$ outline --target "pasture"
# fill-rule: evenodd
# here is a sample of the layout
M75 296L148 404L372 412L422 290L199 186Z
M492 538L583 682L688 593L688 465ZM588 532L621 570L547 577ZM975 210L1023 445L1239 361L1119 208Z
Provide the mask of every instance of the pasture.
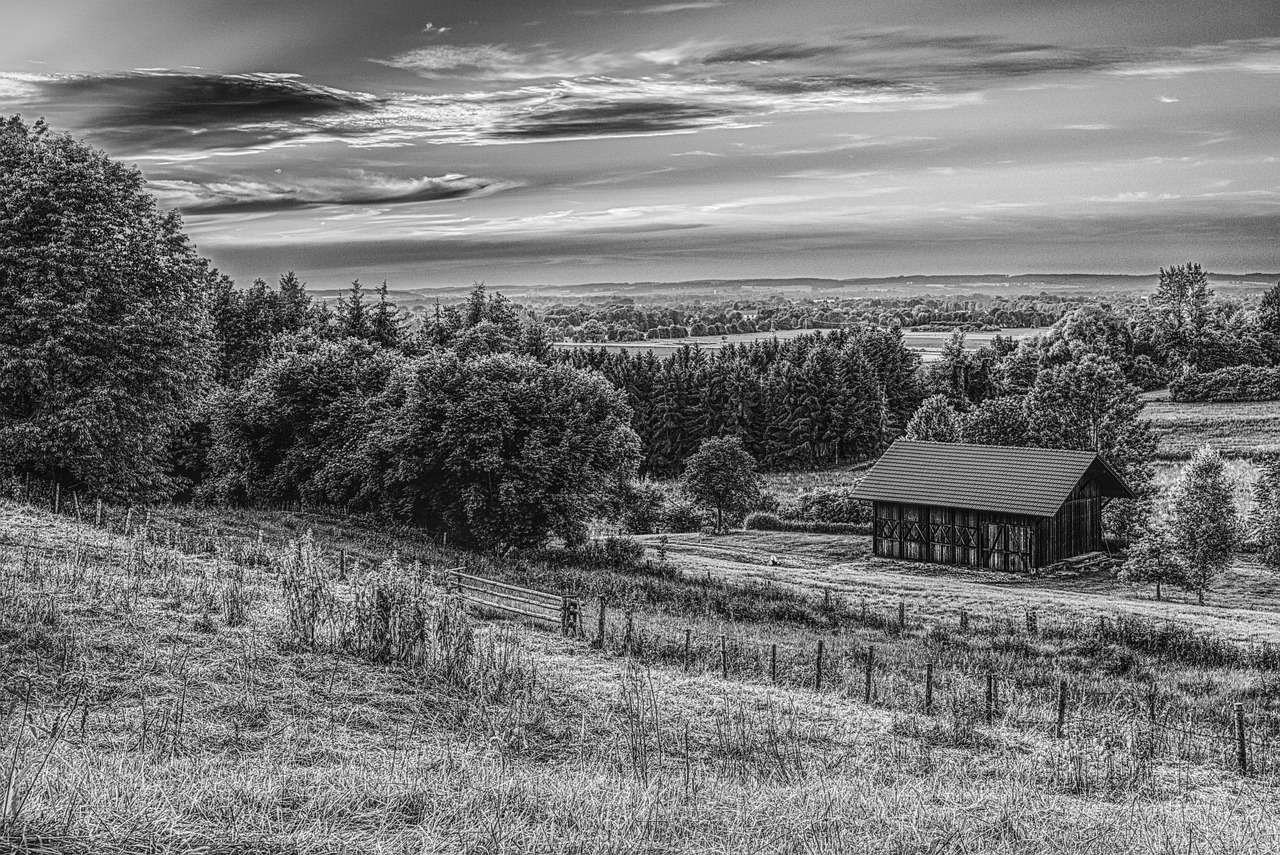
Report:
M1175 402L1168 400L1167 391L1146 394L1142 416L1150 420L1158 441L1157 456L1169 460L1185 460L1201 445L1208 443L1228 457L1252 457L1280 452L1280 402Z
M221 845L254 852L558 851L616 853L782 851L1166 852L1273 852L1280 843L1274 791L1280 780L1275 652L1225 641L1272 639L1279 597L1262 576L1244 564L1208 607L1158 603L1095 578L1032 579L869 560L864 538L754 533L646 538L647 560L625 566L597 551L486 557L456 552L413 532L367 519L306 512L106 509L102 526L3 501L0 536L0 774L15 781L0 840L46 851L165 851ZM467 616L444 589L445 568L460 564L477 574L578 596L586 607L583 639ZM1232 703L1245 705L1249 775L1239 774L1231 727ZM815 650L821 640L823 675L815 682ZM1039 609L1039 624L1023 626L1027 607Z

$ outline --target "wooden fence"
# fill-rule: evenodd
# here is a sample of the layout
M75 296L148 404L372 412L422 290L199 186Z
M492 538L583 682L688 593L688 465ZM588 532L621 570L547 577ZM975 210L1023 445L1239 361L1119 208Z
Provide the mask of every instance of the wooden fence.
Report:
M581 634L581 608L578 599L521 587L466 573L459 567L446 571L450 590L468 603L485 610L497 611L540 622L559 625L562 635Z

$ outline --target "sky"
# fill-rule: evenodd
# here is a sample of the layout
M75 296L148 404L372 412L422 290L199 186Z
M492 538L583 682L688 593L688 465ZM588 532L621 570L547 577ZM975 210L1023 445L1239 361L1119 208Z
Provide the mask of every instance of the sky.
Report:
M332 287L356 277L404 288L486 282L494 286L789 276L851 277L937 273L1145 272L1193 259L1216 271L1280 271L1280 2L1269 0L807 0L567 0L563 2L361 0L0 0L0 113L45 119L140 167L163 206L178 208L199 250L239 281L295 269L315 286Z

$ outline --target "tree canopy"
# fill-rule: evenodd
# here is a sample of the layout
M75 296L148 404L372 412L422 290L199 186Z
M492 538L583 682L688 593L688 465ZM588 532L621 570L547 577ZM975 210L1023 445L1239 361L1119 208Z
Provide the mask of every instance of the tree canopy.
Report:
M9 474L28 474L115 498L148 498L169 493L168 454L170 442L203 392L212 367L212 338L208 308L216 277L185 236L176 213L162 213L145 189L141 173L66 135L53 135L41 121L29 126L15 116L0 124L0 466Z

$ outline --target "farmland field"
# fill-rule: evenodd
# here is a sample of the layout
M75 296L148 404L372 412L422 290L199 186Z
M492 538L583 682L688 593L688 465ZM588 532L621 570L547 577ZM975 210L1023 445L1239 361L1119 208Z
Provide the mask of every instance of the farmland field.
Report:
M558 342L555 346L562 349L587 348L603 348L612 352L628 352L652 351L659 356L668 356L686 345L715 350L727 344L749 343L757 340L788 339L823 331L812 329L801 329L713 336L690 337L675 339L658 339L620 343L598 343ZM919 354L924 363L937 360L944 344L951 336L951 332L904 331L904 340L908 348ZM966 347L975 350L989 343L997 335L1021 339L1041 333L1041 328L1012 328L994 332L973 332L966 335Z
M0 742L7 746L0 777L13 767L21 821L0 846L62 852L204 851L217 842L235 851L312 853L457 851L672 852L1157 852L1268 853L1280 846L1274 789L1280 782L1280 715L1274 710L1276 661L1142 624L1140 617L1250 642L1276 639L1280 593L1267 575L1242 562L1206 607L1155 601L1094 576L1035 579L870 560L865 538L750 533L646 538L650 563L626 569L560 554L495 561L453 552L408 529L388 529L371 520L311 513L210 511L159 507L135 518L110 508L100 528L26 505L0 502ZM475 572L547 590L576 591L586 605L586 639L463 616L443 590L443 569L465 561ZM1246 704L1250 776L1238 774L1227 714L1234 702ZM411 614L427 620L416 659L378 653L405 642ZM593 644L600 597L608 603L602 649ZM1051 723L1063 679L1067 711L1059 735ZM1036 632L1017 629L1028 606L1043 615ZM821 686L815 686L814 644L826 643ZM925 664L931 665L932 706L922 707ZM1000 690L983 709L983 679ZM958 629L958 609L969 609L973 626ZM906 623L890 618L901 601Z
M1252 456L1280 452L1280 402L1174 402L1167 399L1167 392L1147 394L1142 416L1151 420L1158 442L1157 455L1167 459L1185 459L1201 445L1208 443L1227 456Z

